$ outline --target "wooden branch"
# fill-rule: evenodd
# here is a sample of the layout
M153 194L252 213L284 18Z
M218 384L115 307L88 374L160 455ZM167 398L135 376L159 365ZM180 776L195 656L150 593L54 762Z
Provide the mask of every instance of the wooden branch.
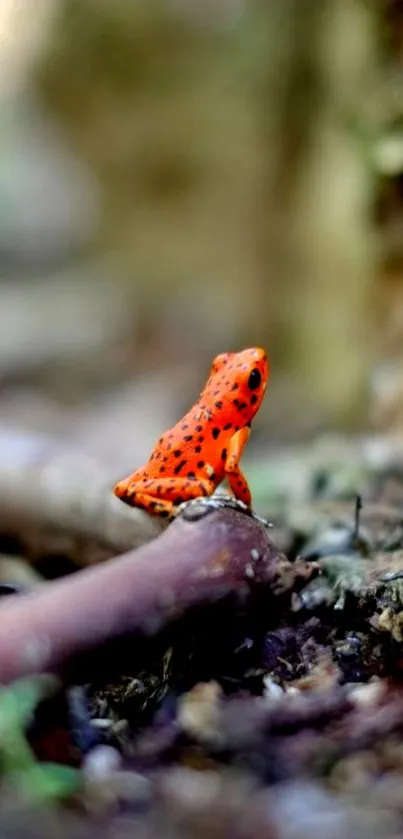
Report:
M115 498L112 491L115 478L97 461L76 448L64 446L58 441L23 432L19 433L0 428L0 536L17 538L28 556L55 553L64 553L87 564L138 546L155 537L164 527L162 520L152 519L141 510L132 509Z
M62 672L75 658L90 654L109 642L130 635L144 641L144 636L151 638L196 606L213 603L233 592L244 602L256 587L279 585L291 591L298 577L309 577L312 572L305 566L293 566L273 545L265 528L245 514L227 509L218 511L204 511L198 520L177 519L154 541L111 561L44 585L42 589L5 599L0 606L0 681L4 683L27 674L43 672Z

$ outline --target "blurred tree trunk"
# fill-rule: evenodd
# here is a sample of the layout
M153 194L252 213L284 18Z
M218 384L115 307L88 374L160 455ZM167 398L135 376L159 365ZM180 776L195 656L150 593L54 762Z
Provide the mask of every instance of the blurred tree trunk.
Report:
M371 212L373 196L372 176L352 127L353 120L361 118L368 91L374 83L377 63L375 20L368 5L356 0L345 0L341 3L328 0L302 2L294 1L292 15L298 42L293 52L293 76L289 95L288 128L285 123L284 138L293 169L284 198L282 227L286 241L284 264L287 323L284 330L285 358L299 380L300 386L324 417L350 424L365 418L367 388L376 350L372 306L373 287L377 256ZM293 139L294 158L289 148Z
M268 347L276 369L291 370L305 403L327 420L345 422L365 416L365 390L372 364L373 332L370 307L375 263L374 235L371 223L371 176L348 120L362 113L362 95L370 88L376 68L376 31L370 5L358 0L255 0L244 5L216 0L222 15L198 18L196 1L167 4L113 0L66 0L38 77L38 86L55 113L61 116L79 155L87 159L102 185L104 212L97 245L114 256L117 281L132 283L138 315L165 358L170 342L180 357L206 350L206 355L247 341L262 342Z

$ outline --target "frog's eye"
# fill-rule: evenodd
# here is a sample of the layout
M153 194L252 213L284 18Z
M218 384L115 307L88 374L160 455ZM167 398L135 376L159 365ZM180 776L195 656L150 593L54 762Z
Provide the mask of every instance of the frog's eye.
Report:
M254 368L251 372L248 379L248 385L249 389L254 390L256 390L260 386L262 378L261 375L260 371L256 368Z

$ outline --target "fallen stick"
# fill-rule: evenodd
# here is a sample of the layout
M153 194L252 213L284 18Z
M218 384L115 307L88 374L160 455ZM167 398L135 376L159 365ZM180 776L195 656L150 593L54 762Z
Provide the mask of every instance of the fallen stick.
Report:
M136 547L154 538L164 526L162 520L152 519L141 510L128 507L115 498L112 491L115 478L95 459L88 457L84 452L43 436L0 428L0 536L16 539L25 555L33 558L47 554L63 553L78 562L88 564Z
M47 584L31 593L9 597L0 604L0 681L4 683L29 674L45 672L61 673L84 654L92 654L108 643L124 637L151 638L196 606L213 603L231 593L235 593L242 605L257 588L278 586L289 591L289 597L298 577L307 579L312 573L308 566L290 563L274 546L263 526L243 513L230 510L209 511L206 507L200 512L201 518L188 520L184 517L177 519L154 541L111 561Z

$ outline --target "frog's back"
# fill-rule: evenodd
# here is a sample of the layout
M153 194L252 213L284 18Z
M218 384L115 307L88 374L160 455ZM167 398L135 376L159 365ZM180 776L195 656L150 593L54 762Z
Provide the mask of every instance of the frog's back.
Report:
M147 477L161 477L168 475L194 477L207 477L218 484L223 478L229 442L232 436L243 427L249 426L262 401L268 377L267 358L263 350L253 348L237 353L226 353L219 356L213 362L208 380L196 403L179 422L161 436L154 449L143 474L147 473Z

